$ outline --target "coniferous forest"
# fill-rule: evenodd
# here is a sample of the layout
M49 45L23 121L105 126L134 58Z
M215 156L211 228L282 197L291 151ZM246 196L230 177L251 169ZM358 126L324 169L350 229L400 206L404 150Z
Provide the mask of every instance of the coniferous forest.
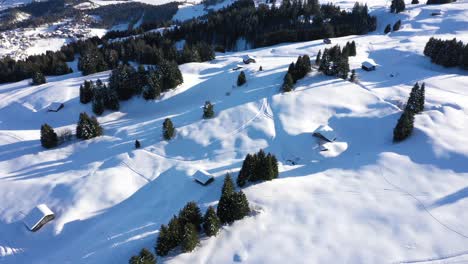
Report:
M424 51L424 55L430 57L432 62L441 65L445 67L453 67L458 66L464 69L468 70L468 44L464 44L464 43L455 39L449 40L445 40L433 38L430 38L425 47Z

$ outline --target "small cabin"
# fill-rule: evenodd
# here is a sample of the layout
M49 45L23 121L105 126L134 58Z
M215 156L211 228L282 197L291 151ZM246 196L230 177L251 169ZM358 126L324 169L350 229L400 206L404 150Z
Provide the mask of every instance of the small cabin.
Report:
M368 71L372 71L376 70L376 65L374 63L367 61L366 61L362 63L362 69Z
M327 142L333 142L335 141L337 137L333 129L327 125L321 125L313 132L313 136L314 136L318 138Z
M54 102L48 106L47 109L48 112L57 112L61 110L64 106L64 104L62 103L56 102Z
M30 231L34 232L38 230L47 223L54 219L55 217L54 213L44 204L40 204L34 208L27 214L23 220L23 221L26 226Z
M431 15L432 16L438 16L442 15L441 11L434 11L436 12L432 12Z
M214 181L214 177L209 173L203 170L198 170L193 176L194 180L200 184L204 186L208 185L209 184Z
M329 38L325 38L323 41L323 43L327 44L331 44L332 43L330 39Z
M249 55L246 55L242 57L243 61L245 64L256 63L256 62L255 58Z

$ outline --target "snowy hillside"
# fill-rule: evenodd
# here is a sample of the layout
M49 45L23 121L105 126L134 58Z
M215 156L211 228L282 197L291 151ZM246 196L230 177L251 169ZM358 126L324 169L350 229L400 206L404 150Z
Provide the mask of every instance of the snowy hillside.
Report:
M189 201L196 201L204 211L208 206L217 204L224 175L231 171L235 177L246 154L263 149L276 155L280 163L280 179L245 187L251 206L260 212L224 228L217 237L204 239L194 252L160 259L162 263L425 263L468 262L468 96L468 72L455 68L447 69L431 63L421 52L430 36L468 41L468 0L459 0L455 3L440 6L408 5L406 11L397 15L388 13L387 1L372 1L371 10L378 18L378 30L370 35L332 39L333 45L355 40L358 55L349 59L359 78L358 84L322 75L314 71L296 84L294 92L283 94L278 91L290 63L300 55L307 54L312 58L327 46L321 40L301 43L279 45L241 52L220 54L211 62L180 65L185 83L158 100L148 102L138 97L122 103L120 112L106 112L98 119L104 128L104 136L86 141L74 140L49 151L41 148L39 129L44 122L59 130L67 128L74 130L80 112L91 112L91 106L79 103L79 86L85 80L107 79L109 71L84 77L78 72L48 79L48 83L32 87L25 81L0 86L0 263L125 263L142 248L153 249L160 225L165 223ZM416 117L414 134L400 144L392 144L392 132L414 82L426 82L426 110ZM32 208L45 202L58 216L36 233L28 232L21 220ZM322 153L312 133L319 125L330 125L338 135L337 141L329 146L329 150ZM169 142L162 140L161 125L166 117L171 118L177 130L177 137ZM194 183L192 174L201 168L216 176L214 183L205 187ZM216 118L202 120L202 106L207 99L214 103ZM403 20L401 30L383 36L384 26L399 19ZM247 84L241 87L234 86L239 72L233 69L241 65L247 76ZM369 58L379 64L375 72L361 71L360 64ZM66 107L57 113L46 112L52 102L62 102ZM242 55L255 56L258 62L246 66L241 63ZM141 141L142 149L134 150L135 139ZM353 1L342 1L336 3L351 7ZM442 13L438 18L429 15L436 10Z

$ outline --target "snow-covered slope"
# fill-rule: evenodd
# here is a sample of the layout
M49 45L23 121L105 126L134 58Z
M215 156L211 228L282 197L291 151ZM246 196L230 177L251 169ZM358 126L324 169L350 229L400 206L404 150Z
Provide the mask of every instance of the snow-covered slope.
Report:
M288 65L300 55L307 54L313 58L325 45L320 41L281 45L244 52L221 54L212 62L181 65L185 83L152 103L138 98L122 103L120 112L106 113L98 119L105 129L105 136L87 141L73 141L51 150L40 148L39 127L45 122L57 129L74 128L79 112L91 110L91 106L79 104L78 87L86 79L106 79L109 72L83 77L76 73L59 77L50 77L47 84L33 87L26 81L0 86L0 263L124 263L143 247L153 248L160 224L167 222L188 201L195 200L204 209L217 203L224 174L229 171L236 175L245 155L261 148L276 155L280 162L280 179L247 187L245 191L251 203L258 213L223 229L217 237L204 240L194 252L170 257L160 261L172 263L392 263L437 260L468 262L468 214L466 210L468 191L468 79L466 71L445 68L432 64L421 52L430 36L468 40L468 0L460 0L456 3L440 6L414 5L400 15L388 14L378 1L372 8L379 17L379 30L369 35L332 39L333 43L343 44L354 39L357 44L358 56L351 59L352 68L356 68L360 83L356 84L312 73L298 83L294 92L281 95L279 88ZM398 106L405 102L412 84L426 81L426 111L416 117L414 135L400 144L392 144L392 130L401 112ZM35 234L27 231L20 219L39 203L46 203L58 217ZM320 125L330 125L338 135L337 142L322 153L311 133ZM246 53L255 56L258 62L244 67L248 81L244 87L235 87L238 71L233 71ZM177 137L170 142L162 141L161 126L165 117L170 117L177 128ZM214 183L206 187L196 184L190 176L198 169L205 169L216 176ZM201 107L207 99L215 104L216 118L203 121ZM381 34L385 25L402 19L402 30L385 36ZM362 72L359 63L369 58L379 65L376 72ZM66 105L59 113L46 113L46 107L53 102L62 102ZM442 10L442 17L430 17L434 9ZM134 150L134 139L141 140L142 149Z

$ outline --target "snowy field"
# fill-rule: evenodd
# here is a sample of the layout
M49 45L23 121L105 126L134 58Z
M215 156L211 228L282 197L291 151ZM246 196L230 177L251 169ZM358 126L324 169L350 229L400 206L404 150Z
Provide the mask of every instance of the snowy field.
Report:
M281 94L279 89L289 64L300 55L307 54L312 58L326 46L320 41L278 45L244 52L220 54L212 62L182 64L184 84L151 103L138 98L122 103L120 112L106 112L99 119L105 130L105 136L87 141L73 141L52 150L44 150L39 143L39 127L46 122L58 130L66 128L74 129L80 112L91 112L91 105L79 104L78 86L88 79L107 79L109 72L83 77L78 73L48 78L48 84L31 86L25 81L0 86L0 263L125 263L143 247L153 249L160 224L167 222L187 201L195 200L204 211L209 205L216 205L225 172L232 172L235 177L245 155L263 148L277 156L280 162L280 179L244 188L251 204L259 213L224 228L216 238L205 238L194 252L160 259L164 263L468 263L468 73L457 68L447 69L433 64L421 53L430 36L468 40L468 0L460 0L456 3L440 6L410 5L405 12L397 15L387 13L386 1L374 1L370 9L379 17L378 30L370 35L332 39L334 45L356 40L358 55L351 58L351 66L356 69L360 83L356 84L318 74L314 71L298 82L293 93ZM400 144L392 144L392 132L413 84L418 81L426 83L426 110L416 117L414 134ZM36 233L29 232L21 222L23 216L39 203L47 203L58 217ZM311 133L322 124L333 127L339 136L328 152L321 152ZM234 86L239 72L233 70L246 54L256 56L257 64L243 65L248 83L241 87ZM216 176L214 183L206 187L195 184L191 176L197 169L205 169ZM177 137L170 142L162 141L161 126L165 117L170 117L177 129ZM201 107L207 99L215 104L216 118L203 121ZM377 72L360 71L360 62L372 58L378 65ZM402 20L401 31L383 35L384 25ZM66 105L59 113L46 113L46 107L53 102L62 102ZM134 150L135 138L142 143L142 149ZM442 17L429 16L435 10L441 10ZM348 1L339 4L353 6Z

